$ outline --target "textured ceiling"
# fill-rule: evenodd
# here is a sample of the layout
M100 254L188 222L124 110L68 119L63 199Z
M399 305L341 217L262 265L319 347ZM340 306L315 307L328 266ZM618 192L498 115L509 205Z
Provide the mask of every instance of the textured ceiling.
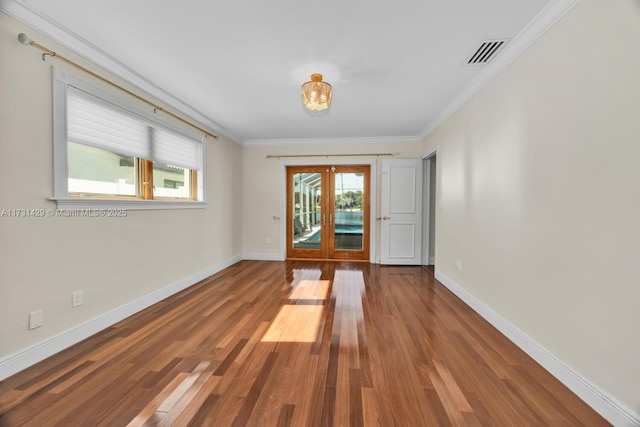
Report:
M328 0L322 3L303 0L276 0L268 2L257 0L176 1L160 0L22 0L20 4L82 43L96 49L175 97L207 119L210 126L239 143L261 143L326 139L389 140L419 140L441 112L491 65L464 65L467 59L485 39L515 39L552 0ZM329 113L319 117L308 114L301 106L299 87L315 72L321 73L333 87L333 103Z

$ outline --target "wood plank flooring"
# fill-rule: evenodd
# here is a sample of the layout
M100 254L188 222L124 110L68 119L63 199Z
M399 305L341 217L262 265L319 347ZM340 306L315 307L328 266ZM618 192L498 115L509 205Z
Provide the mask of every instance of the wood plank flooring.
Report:
M0 383L0 426L279 426L603 426L609 424L434 279L432 270L424 267L390 267L363 263L290 261L284 262L243 261Z

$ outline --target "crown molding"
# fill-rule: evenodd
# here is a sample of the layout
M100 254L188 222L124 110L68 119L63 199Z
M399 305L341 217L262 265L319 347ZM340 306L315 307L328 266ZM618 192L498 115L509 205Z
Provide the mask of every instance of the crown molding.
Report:
M541 36L577 4L581 0L552 0L548 5L522 30L506 45L502 52L486 65L482 72L453 99L425 128L418 136L418 140L424 140L449 118L454 114L501 72Z
M159 100L179 112L210 129L215 133L223 136L237 144L240 140L236 136L231 134L220 125L196 109L162 88L92 44L55 21L43 15L20 0L0 0L0 10L15 19L76 54L129 83L149 95Z

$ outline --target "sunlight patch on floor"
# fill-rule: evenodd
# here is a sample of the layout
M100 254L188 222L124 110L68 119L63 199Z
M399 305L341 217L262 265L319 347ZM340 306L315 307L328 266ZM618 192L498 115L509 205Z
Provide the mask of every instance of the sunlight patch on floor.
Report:
M288 299L303 300L324 300L327 296L330 284L330 280L301 280L292 292Z
M318 329L324 309L323 305L285 305L281 309L262 339L261 342L315 342L317 337Z

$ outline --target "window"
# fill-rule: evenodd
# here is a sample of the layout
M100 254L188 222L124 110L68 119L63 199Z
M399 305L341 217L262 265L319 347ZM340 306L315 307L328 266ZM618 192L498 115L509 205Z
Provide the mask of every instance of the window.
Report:
M64 207L86 208L125 207L133 209L174 208L203 207L204 157L204 136L123 99L102 91L54 67L53 71L54 89L54 200Z

